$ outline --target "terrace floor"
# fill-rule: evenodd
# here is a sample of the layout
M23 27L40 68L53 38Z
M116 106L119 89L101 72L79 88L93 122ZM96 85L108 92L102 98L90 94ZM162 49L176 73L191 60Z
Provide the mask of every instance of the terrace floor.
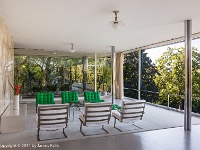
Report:
M70 141L51 142L36 144L32 144L28 147L24 148L19 147L13 149L17 150L28 150L32 149L37 150L41 150L41 146L43 150L57 149L60 150L93 150L91 149L98 150L198 150L199 148L200 126L200 125L192 125L192 131L184 131L183 127L156 130L152 131L134 133L130 133L112 136L92 138L82 139Z
M114 119L112 117L109 124L105 125L105 129L110 133L108 134L103 134L101 127L83 127L83 131L90 136L83 136L79 131L80 122L78 118L79 114L79 111L76 107L74 110L75 114L73 122L72 112L69 120L68 127L65 131L69 138L50 140L37 142L36 133L37 135L36 128L35 99L23 99L20 101L27 104L26 130L23 132L0 134L0 145L15 144L28 144L35 145L39 144L43 145L44 150L45 145L50 146L49 144L54 144L60 147L58 149L63 149L67 147L70 149L76 150L81 149L81 150L92 149L108 149L112 150L121 149L132 149L137 150L141 149L155 150L160 149L164 150L167 149L186 150L190 150L197 149L198 141L200 134L200 118L193 116L192 119L192 131L185 132L183 128L184 121L184 117L183 113L154 106L146 104L144 117L141 121L135 122L136 125L141 127L144 129L138 129L130 124L124 123L117 123L118 127L123 130L123 133L113 128ZM51 132L45 131L41 131L41 139L45 139L53 137L61 137L63 136L61 131L55 131ZM56 103L60 103L60 98L55 98ZM109 101L111 100L108 96L105 101ZM116 100L116 103L120 103L122 100ZM71 107L71 112L73 111ZM92 135L97 134L99 135Z

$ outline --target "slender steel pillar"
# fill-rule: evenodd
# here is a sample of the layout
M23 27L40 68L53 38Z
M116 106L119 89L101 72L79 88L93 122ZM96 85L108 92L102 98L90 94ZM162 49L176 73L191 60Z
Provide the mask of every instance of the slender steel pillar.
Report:
M86 56L82 58L83 70L84 71L87 73L88 73L88 56L87 58Z
M95 77L95 81L93 82L95 82L94 86L95 90L96 93L97 89L97 54L95 52L95 65L94 63L95 67L94 75Z
M192 54L191 43L192 25L192 21L190 20L186 20L184 21L185 35L185 93L184 110L184 129L187 130L191 130L191 121L192 103Z
M114 103L115 95L115 46L111 46L111 89L112 101L112 105Z
M83 91L86 91L87 89L87 81L88 67L88 57L83 57L82 59L82 63L83 67L82 70L84 74L83 75L83 83L82 81L83 85Z
M142 51L140 49L138 52L138 62L139 60L138 67L138 98L140 101L141 97L141 89L142 75L142 66L141 61L142 63L141 59L142 59L141 55Z

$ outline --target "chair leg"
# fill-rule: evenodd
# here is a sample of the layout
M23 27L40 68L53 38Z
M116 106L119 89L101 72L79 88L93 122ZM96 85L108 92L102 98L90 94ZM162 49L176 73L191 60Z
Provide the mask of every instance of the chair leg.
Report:
M39 132L40 129L38 127L37 134L37 140L40 141Z
M80 127L80 131L82 131L82 123L81 121Z
M144 129L138 126L133 123L131 124L139 129Z
M63 129L63 133L66 139L67 138L68 138L65 132L66 127L64 128Z
M124 132L122 130L116 127L116 119L115 117L114 128L120 131L120 132ZM133 123L131 124L139 129L144 129L138 126ZM130 131L131 131L131 130L130 129Z
M114 127L115 129L116 122L116 118L114 116L115 121L114 119Z
M120 131L121 133L122 131L122 130L116 127L116 120L117 120L114 116L115 121L114 119L114 128Z
M107 133L109 133L106 129L105 131L104 125L102 125L102 129Z
M82 130L82 126L83 124L81 120L80 131L84 137L85 136L86 136Z
M123 131L115 126L114 128L121 132L123 132Z
M73 108L73 122L74 120L74 106Z
M70 118L70 108L69 106L69 111L68 115Z
M82 127L83 123L80 119L79 117L80 123L80 131L83 135L84 137L85 135L82 130Z
M86 135L82 130L82 125L81 123L80 131L83 135L84 136L93 136L91 135ZM102 124L102 130L104 130L106 134L109 133L104 127ZM100 135L98 134L92 134L95 135ZM104 133L103 132L103 134L104 134Z

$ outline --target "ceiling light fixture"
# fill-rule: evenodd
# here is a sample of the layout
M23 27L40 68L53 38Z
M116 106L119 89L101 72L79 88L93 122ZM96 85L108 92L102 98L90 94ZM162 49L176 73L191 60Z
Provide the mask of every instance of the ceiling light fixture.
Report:
M72 53L77 51L76 50L75 48L74 50L74 43L71 43L71 49L68 51Z
M111 21L109 24L115 29L119 29L121 27L125 25L122 21L118 21L117 18L117 13L119 13L119 11L115 10L117 11L113 11L113 12L115 15L115 21Z
M52 51L52 55L56 55L57 53L56 52L58 51Z

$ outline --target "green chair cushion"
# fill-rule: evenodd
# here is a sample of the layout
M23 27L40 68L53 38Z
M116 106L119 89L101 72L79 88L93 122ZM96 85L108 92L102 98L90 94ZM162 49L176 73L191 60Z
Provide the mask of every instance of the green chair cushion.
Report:
M78 92L70 92L66 91L68 92L62 92L61 95L63 105L65 103L79 103L78 98Z
M36 97L36 105L41 104L55 104L54 97L54 93L50 92L46 93L37 92Z
M100 92L84 92L84 99L86 102L95 103L101 102L105 102L105 101L100 99Z

